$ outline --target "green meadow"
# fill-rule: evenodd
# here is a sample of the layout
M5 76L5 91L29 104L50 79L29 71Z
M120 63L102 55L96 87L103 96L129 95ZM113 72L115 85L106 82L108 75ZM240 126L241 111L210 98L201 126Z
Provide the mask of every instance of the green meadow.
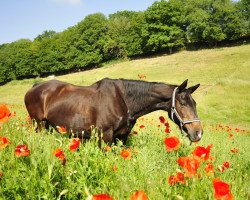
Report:
M51 79L50 77L12 81L0 87L0 104L6 104L12 113L16 112L16 116L12 116L9 121L0 130L0 137L6 137L12 142L0 151L0 199L91 199L91 195L105 193L118 200L129 199L136 190L143 190L147 195L149 199L155 200L176 199L181 200L192 199L214 199L214 191L212 180L218 178L230 185L230 190L234 198L242 200L250 198L250 163L249 159L250 155L250 127L250 44L233 47L227 47L194 51L182 51L178 53L131 60L122 60L115 62L105 63L101 68L54 77L59 80L82 86L91 84L105 77L114 78L139 79L138 75L145 75L144 81L154 81L172 84L180 84L188 78L190 86L200 83L201 85L192 96L197 102L198 113L204 128L204 134L202 139L199 143L191 145L187 138L181 136L180 130L168 119L167 114L161 111L154 112L139 119L133 130L139 134L131 134L126 147L119 144L107 152L98 148L96 136L89 141L81 143L78 150L70 153L69 146L72 140L66 136L55 131L36 133L33 126L27 123L27 114L23 101L25 93L35 83ZM190 156L197 146L206 147L211 144L210 161L202 161L197 171L197 175L190 178L185 177L185 183L169 184L168 180L171 175L186 171L176 162L179 157ZM175 136L179 138L181 145L179 149L168 153L163 140L170 136ZM26 144L31 152L28 156L19 157L15 156L15 147L21 144ZM65 166L53 153L59 146L64 152L66 160ZM164 133L164 127L159 120L159 116L164 116L170 124L170 134ZM120 154L121 150L129 148L132 155L130 159L124 159ZM204 170L208 162L212 163L214 168L212 173L208 175ZM225 160L231 164L229 168L222 167ZM139 128L142 124L146 128ZM235 152L231 152L234 148Z

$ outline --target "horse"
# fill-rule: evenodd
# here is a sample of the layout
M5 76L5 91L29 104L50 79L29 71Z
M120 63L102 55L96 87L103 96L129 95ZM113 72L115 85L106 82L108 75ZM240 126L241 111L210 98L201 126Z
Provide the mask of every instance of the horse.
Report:
M50 125L54 127L59 126L65 127L67 131L73 133L82 139L89 139L91 135L91 127L95 126L98 130L102 132L99 136L105 143L109 144L116 143L117 140L121 140L125 145L129 134L133 128L138 118L144 115L157 110L162 110L167 111L169 116L173 122L178 125L182 133L186 133L191 142L199 141L203 133L202 126L197 114L196 107L196 103L191 95L201 84L186 88L188 80L179 85L173 85L160 82L150 82L139 80L113 79L105 78L89 86L78 86L68 83L55 80L51 80L36 84L27 92L24 99L27 110L31 118L37 122L37 126L36 130L41 131L43 127L48 129Z

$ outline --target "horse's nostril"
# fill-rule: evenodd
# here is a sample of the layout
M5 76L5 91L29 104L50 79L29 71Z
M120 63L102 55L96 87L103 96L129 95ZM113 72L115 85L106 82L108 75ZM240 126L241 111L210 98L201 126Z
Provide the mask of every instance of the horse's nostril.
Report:
M196 131L196 135L200 140L202 136L202 131Z

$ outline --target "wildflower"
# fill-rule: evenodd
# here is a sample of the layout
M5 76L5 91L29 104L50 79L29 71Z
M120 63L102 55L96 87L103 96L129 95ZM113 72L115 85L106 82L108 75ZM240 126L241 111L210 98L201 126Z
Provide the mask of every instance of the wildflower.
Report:
M65 127L61 126L56 126L57 129L59 133L64 134L68 133L67 132Z
M173 137L169 137L164 139L164 141L166 148L167 152L170 152L174 150L178 150L180 146L180 142L178 138L174 136Z
M171 185L175 185L177 183L177 179L176 176L172 175L171 175L168 180L168 183Z
M56 148L54 152L52 153L61 160L63 165L65 165L66 161L66 160L63 150L60 148Z
M32 120L30 116L27 116L26 120L26 124L29 125L33 124L32 123Z
M199 159L198 161L197 159L190 157L180 157L177 161L179 165L185 169L185 175L188 177L196 176L197 175L197 171L200 165Z
M0 149L4 149L5 148L10 144L11 144L11 143L8 138L4 137L0 137ZM2 144L1 145L1 143L2 143Z
M3 105L0 105L0 123L3 123L8 122L9 118L11 115L10 111L6 105L5 104L1 104Z
M96 194L92 196L92 200L113 200L113 199L110 195L106 194Z
M79 138L75 138L71 141L73 142L70 144L70 151L73 152L77 150L80 144L81 140Z
M3 176L3 172L0 172L0 180Z
M214 196L216 200L232 200L233 198L233 197L230 191L230 187L229 184L226 183L222 181L218 178L214 178L213 181L214 192Z
M139 190L137 191L131 195L130 200L147 200L148 198L146 193L142 190Z
M176 176L177 183L178 182L179 182L183 184L185 184L185 178L183 173L182 172L178 172Z
M30 154L30 150L29 150L27 145L23 144L24 145L18 145L15 149L15 155L18 157L24 156L28 156Z
M170 128L169 127L165 127L164 133L165 132L166 133L170 133Z
M131 159L132 155L130 149L126 149L122 151L121 150L120 155L125 159Z
M233 136L233 134L231 132L229 135L229 138L232 138Z
M16 111L14 111L12 115L14 118L16 115Z
M137 131L133 131L133 135L134 133L135 135L139 133Z
M111 148L108 144L104 149L106 152L111 151Z
M212 144L211 144L206 147L206 148L201 146L197 146L193 152L192 153L196 159L207 160L210 158L210 151L212 147Z
M114 165L112 169L114 170L112 171L117 171L118 169L117 165Z
M223 166L227 168L227 170L230 166L230 163L226 161L224 163L223 161Z
M144 125L139 125L141 126L138 128L142 129L146 127Z
M205 165L207 166L203 169L205 170L207 175L214 174L214 167L212 163L213 162L209 162Z
M233 153L238 153L238 149L236 148L229 150Z
M165 122L165 118L162 116L159 117L160 122L164 124Z
M224 166L220 166L216 169L219 170L217 171L224 172L225 169Z
M237 132L240 132L240 129L239 128L235 128L236 133Z

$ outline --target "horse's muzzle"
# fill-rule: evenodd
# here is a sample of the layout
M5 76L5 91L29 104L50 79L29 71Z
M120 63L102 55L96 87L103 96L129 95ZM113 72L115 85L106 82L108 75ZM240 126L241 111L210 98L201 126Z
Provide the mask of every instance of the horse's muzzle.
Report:
M194 131L193 133L189 133L188 136L191 142L197 142L201 140L203 134L203 130L202 129L200 130Z

